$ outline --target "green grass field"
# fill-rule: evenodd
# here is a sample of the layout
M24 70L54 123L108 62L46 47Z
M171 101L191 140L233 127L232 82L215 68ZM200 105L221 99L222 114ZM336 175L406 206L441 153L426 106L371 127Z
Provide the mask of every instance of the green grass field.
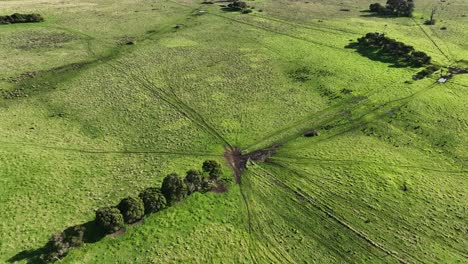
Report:
M60 262L67 263L466 263L468 259L468 165L468 75L456 75L445 84L436 83L438 75L414 82L411 77L422 69L396 67L389 63L370 59L345 46L368 32L382 32L431 55L434 65L468 68L468 0L417 0L414 18L380 18L364 12L372 1L357 0L327 1L258 0L247 2L256 9L250 14L222 11L219 4L204 4L197 0L78 0L7 0L0 2L0 16L17 12L42 14L47 19L44 23L0 25L0 263L29 263L28 253L43 246L54 232L93 220L96 208L117 204L120 199L152 186L159 186L164 176L172 172L183 174L209 158L222 162L226 177L235 178L223 156L226 145L235 146L247 153L281 143L278 152L265 163L249 162L239 185L233 180L227 193L196 193L177 205L145 218L144 224L127 227L126 232L73 250ZM437 25L422 25L434 5L438 6ZM301 135L312 128L321 134L308 139Z

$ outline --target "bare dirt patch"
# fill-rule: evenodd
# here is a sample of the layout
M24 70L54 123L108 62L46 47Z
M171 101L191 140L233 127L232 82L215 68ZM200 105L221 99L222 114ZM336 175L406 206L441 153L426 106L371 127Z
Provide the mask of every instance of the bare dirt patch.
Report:
M247 162L250 160L261 163L267 161L269 157L275 154L280 145L274 145L268 148L254 151L246 154L242 154L241 150L235 147L228 147L226 148L224 156L228 162L228 163L234 171L236 178L236 182L239 183L241 182L241 177L243 172L246 167Z
M109 235L111 237L117 237L125 233L126 232L126 228L123 228Z
M228 189L226 185L221 183L218 183L217 185L213 187L211 191L215 193L224 193L228 191Z

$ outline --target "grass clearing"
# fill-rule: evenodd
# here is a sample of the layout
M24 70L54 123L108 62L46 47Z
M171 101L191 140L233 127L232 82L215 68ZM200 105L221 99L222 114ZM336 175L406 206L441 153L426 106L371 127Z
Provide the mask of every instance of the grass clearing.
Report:
M40 13L47 20L41 24L0 25L0 55L3 59L0 74L0 226L0 262L6 262L24 250L34 250L44 245L52 233L92 220L95 208L116 204L122 198L152 186L158 186L166 174L199 167L205 159L223 161L226 175L232 175L222 155L227 145L238 147L246 153L282 143L277 153L266 163L248 165L240 185L232 183L226 193L195 194L180 204L146 218L143 225L128 227L125 233L74 250L61 262L72 263L217 263L300 263L304 261L322 263L462 263L466 261L467 155L468 136L467 77L459 74L445 84L435 84L437 76L417 81L410 78L421 69L393 67L389 64L367 58L344 46L366 33L379 31L429 54L437 65L466 67L466 0L454 0L441 12L436 27L421 26L434 1L418 0L415 18L382 18L367 16L368 1L251 1L255 11L248 15L222 11L218 5L201 5L196 1L67 1L46 0L39 4L35 1L1 1L2 13L25 12ZM301 135L312 128L321 134L307 139ZM135 45L121 45L131 40Z

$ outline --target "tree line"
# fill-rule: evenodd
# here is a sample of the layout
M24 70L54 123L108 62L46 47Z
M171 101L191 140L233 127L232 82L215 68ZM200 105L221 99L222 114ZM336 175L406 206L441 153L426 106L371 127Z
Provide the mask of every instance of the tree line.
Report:
M15 13L11 15L1 16L0 17L0 24L6 24L23 23L27 23L40 22L44 21L44 18L39 14L23 14Z
M122 199L117 206L102 207L97 210L96 209L94 223L91 227L95 230L89 230L83 225L79 225L68 228L62 232L53 235L45 246L43 252L40 256L40 261L45 263L57 261L65 257L72 248L82 246L86 241L86 233L99 233L104 235L111 234L123 229L126 224L131 224L142 220L145 215L155 213L184 200L187 196L196 192L207 192L213 189L217 185L222 183L220 179L223 175L222 168L218 162L213 160L208 160L203 163L201 171L193 169L187 171L184 178L175 173L171 173L164 178L160 188L154 187L150 187L144 190L137 196L130 196Z
M383 33L374 33L368 33L364 36L358 39L357 45L361 48L370 49L379 52L383 55L392 56L396 61L400 61L410 66L420 67L431 63L431 57L425 53L421 51L417 51L411 46L387 37Z

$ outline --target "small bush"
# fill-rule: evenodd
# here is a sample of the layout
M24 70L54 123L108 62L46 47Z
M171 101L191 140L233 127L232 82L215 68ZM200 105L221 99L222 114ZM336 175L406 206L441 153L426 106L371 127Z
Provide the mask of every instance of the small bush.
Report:
M144 215L145 211L145 208L142 200L138 197L133 197L131 196L126 198L122 199L118 206L118 208L123 216L125 223L133 223L138 221L142 219Z
M434 19L430 19L428 20L427 20L423 23L426 25L435 25L436 24L436 20Z
M120 209L118 209L114 207L103 207L105 208L101 208L96 211L96 218L95 220L98 227L102 228L102 230L106 233L113 233L121 229L124 225L124 221L123 216L119 210Z
M145 189L143 192L142 191L139 195L140 199L143 201L145 213L146 214L154 213L159 211L165 208L166 206L166 199L160 190L160 189L153 187Z
M216 180L223 176L221 165L217 162L213 160L208 160L203 163L202 168L204 172L208 173L209 177L212 180Z
M252 10L250 9L244 9L240 12L243 14L247 14L252 13Z
M161 187L161 191L165 197L168 205L172 205L177 202L179 202L184 199L187 195L187 187L183 180L175 173L174 173L167 175L164 179Z

